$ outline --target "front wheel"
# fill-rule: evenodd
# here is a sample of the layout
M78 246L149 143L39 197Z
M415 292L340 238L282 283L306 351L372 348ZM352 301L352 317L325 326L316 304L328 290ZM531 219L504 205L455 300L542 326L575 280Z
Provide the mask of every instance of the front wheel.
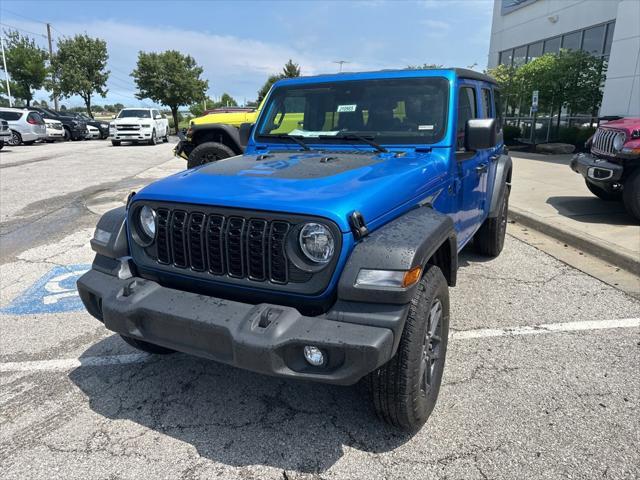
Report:
M121 334L121 338L128 344L139 350L149 353L154 354L168 354L175 353L175 351L164 347L133 338Z
M149 141L149 145L151 145L153 146L157 144L157 140L156 131L155 129L152 131L151 138Z
M586 185L590 192L599 198L605 201L618 201L622 199L622 192L620 191L607 190L599 186L594 184L585 178Z
M638 168L625 180L623 187L623 200L625 207L630 214L638 220L640 220L640 168Z
M207 163L215 162L215 161L230 157L235 155L232 149L220 143L214 142L205 142L195 147L189 156L186 167L190 169Z
M367 377L375 411L381 419L394 426L409 431L415 431L424 424L435 407L443 375L448 341L449 323L449 297L447 283L441 270L436 266L428 265L423 277L416 287L396 354L389 362L373 372Z

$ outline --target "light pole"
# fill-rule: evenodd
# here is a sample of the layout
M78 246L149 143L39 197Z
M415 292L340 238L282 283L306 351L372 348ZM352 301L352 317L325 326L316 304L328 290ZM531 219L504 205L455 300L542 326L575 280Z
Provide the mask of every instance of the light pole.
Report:
M6 61L4 46L4 40L2 35L0 35L0 45L2 54L3 64L5 72L5 76L7 91L9 102L9 106L13 108L13 103L11 94L10 89L10 82L9 73L7 68Z
M351 63L351 62L343 60L339 60L337 61L333 61L332 63L340 64L339 65L339 73L342 73L343 67L344 64L347 63Z

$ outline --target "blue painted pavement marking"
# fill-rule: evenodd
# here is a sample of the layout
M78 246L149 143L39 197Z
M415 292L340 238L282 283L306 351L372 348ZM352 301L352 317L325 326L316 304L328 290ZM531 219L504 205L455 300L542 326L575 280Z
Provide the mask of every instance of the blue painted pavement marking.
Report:
M1 314L24 315L44 313L56 313L81 310L84 308L76 288L76 280L92 267L88 264L75 264L77 265L57 266L51 270L37 281L28 289L12 301L9 305L0 309Z

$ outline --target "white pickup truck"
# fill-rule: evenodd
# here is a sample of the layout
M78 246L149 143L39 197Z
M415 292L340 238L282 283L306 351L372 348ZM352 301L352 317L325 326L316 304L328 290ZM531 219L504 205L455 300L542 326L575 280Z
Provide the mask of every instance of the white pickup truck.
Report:
M169 127L167 118L156 109L150 108L126 108L121 110L109 125L109 135L113 146L119 146L123 142L146 143L150 145L155 145L160 139L164 142L168 142Z

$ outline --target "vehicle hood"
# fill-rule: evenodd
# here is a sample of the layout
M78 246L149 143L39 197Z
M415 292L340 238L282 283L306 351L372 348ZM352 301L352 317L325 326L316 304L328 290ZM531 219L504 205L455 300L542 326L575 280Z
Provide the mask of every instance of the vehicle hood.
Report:
M123 118L118 118L111 120L114 122L123 122L125 123L135 121L151 121L152 119L148 117L127 117Z
M626 134L628 140L631 136L634 130L640 130L640 118L627 117L621 119L607 122L600 125L600 128L606 128L620 130L624 131Z
M376 153L369 150L360 152L283 152L266 155L249 154L230 158L179 173L149 185L135 196L135 200L142 199L314 215L331 219L345 232L349 231L348 216L354 211L360 211L368 224L394 209L403 207L432 190L447 170L446 157L441 153L428 152Z

